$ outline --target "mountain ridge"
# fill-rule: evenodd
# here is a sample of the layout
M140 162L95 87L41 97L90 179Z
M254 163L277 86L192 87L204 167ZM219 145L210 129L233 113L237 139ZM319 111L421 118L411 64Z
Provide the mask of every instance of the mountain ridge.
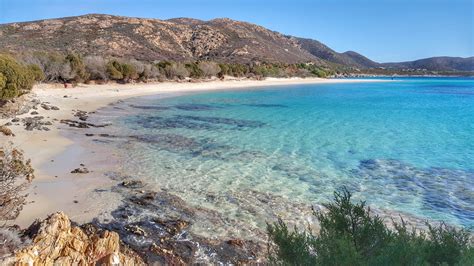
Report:
M4 24L0 24L0 47L10 52L40 51L65 53L72 52L90 55L98 55L110 57L129 57L141 60L153 61L166 60L184 61L201 60L212 60L220 62L251 63L258 62L294 64L311 62L322 67L340 67L352 69L389 68L394 69L424 69L434 71L474 71L474 57L465 58L453 57L436 57L404 62L378 63L354 51L339 53L317 40L286 35L251 23L224 18L218 18L206 21L192 18L175 18L163 20L154 18L144 18L117 16L102 14L87 14L87 15Z

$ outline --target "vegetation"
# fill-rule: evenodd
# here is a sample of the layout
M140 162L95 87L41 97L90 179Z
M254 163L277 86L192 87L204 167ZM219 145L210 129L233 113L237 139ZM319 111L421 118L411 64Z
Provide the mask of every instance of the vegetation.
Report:
M146 62L129 59L105 58L98 56L84 56L73 53L65 55L58 53L35 52L18 55L14 58L8 55L0 55L0 100L6 100L11 99L29 91L35 82L47 82L76 83L83 82L87 83L92 81L105 82L112 80L125 83L132 82L146 82L150 80L160 81L167 80L200 79L208 79L214 77L222 78L226 76L241 78L288 77L326 77L335 73L329 69L324 69L311 64L254 63L250 64L224 63L218 63L210 61L178 62L165 61L155 62Z
M334 202L326 205L327 212L318 211L314 213L319 222L321 228L319 234L314 234L309 230L305 231L289 230L287 225L281 220L273 224L268 224L267 230L269 237L269 259L272 264L287 265L474 265L474 249L468 231L451 227L443 224L436 226L429 225L426 232L408 228L406 223L402 220L401 224L393 223L394 229L390 230L385 224L380 217L371 213L369 208L362 202L355 204L351 202L351 193L345 189L334 194Z
M42 75L37 70L35 67L27 67L17 62L13 57L6 55L0 55L0 100L6 100L11 99L20 95L30 90L37 79L41 79Z
M0 222L4 222L8 220L12 220L17 217L25 204L26 196L24 192L33 178L33 170L30 164L30 161L24 159L22 153L16 149L12 148L9 145L5 147L0 147Z

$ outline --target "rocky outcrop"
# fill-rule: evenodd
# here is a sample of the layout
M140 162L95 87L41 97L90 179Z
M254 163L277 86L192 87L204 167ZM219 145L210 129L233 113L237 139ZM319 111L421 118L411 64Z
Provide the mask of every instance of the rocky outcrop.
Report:
M99 229L89 224L81 227L72 225L68 217L62 212L53 214L43 221L34 223L23 233L31 239L31 243L22 249L18 251L11 257L2 263L21 265L145 265L140 257L121 243L117 233Z

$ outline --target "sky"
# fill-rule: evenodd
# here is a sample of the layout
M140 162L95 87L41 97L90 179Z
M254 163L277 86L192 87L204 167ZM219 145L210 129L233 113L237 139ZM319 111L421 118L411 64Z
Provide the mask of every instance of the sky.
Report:
M319 40L338 52L353 50L379 62L389 62L406 61L435 56L458 56L463 57L474 56L474 0L294 0L145 0L0 0L0 23L18 22L95 13L139 17L164 19L180 17L188 17L206 20L224 17L254 23L285 34Z

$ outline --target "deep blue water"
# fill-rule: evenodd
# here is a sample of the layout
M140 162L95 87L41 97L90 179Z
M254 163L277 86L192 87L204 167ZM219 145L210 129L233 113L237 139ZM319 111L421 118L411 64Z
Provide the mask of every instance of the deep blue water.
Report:
M313 203L327 202L335 189L346 186L353 191L356 198L365 200L374 207L403 212L421 217L469 227L474 227L474 78L417 78L375 83L304 85L248 90L211 92L164 99L153 97L135 98L120 104L123 112L115 118L115 124L137 140L122 146L128 153L126 169L176 193L192 204L210 208L235 218L253 220L256 214L246 214L245 207L235 203L230 195L246 195L247 191L275 194L287 199ZM209 193L218 200L209 201Z

